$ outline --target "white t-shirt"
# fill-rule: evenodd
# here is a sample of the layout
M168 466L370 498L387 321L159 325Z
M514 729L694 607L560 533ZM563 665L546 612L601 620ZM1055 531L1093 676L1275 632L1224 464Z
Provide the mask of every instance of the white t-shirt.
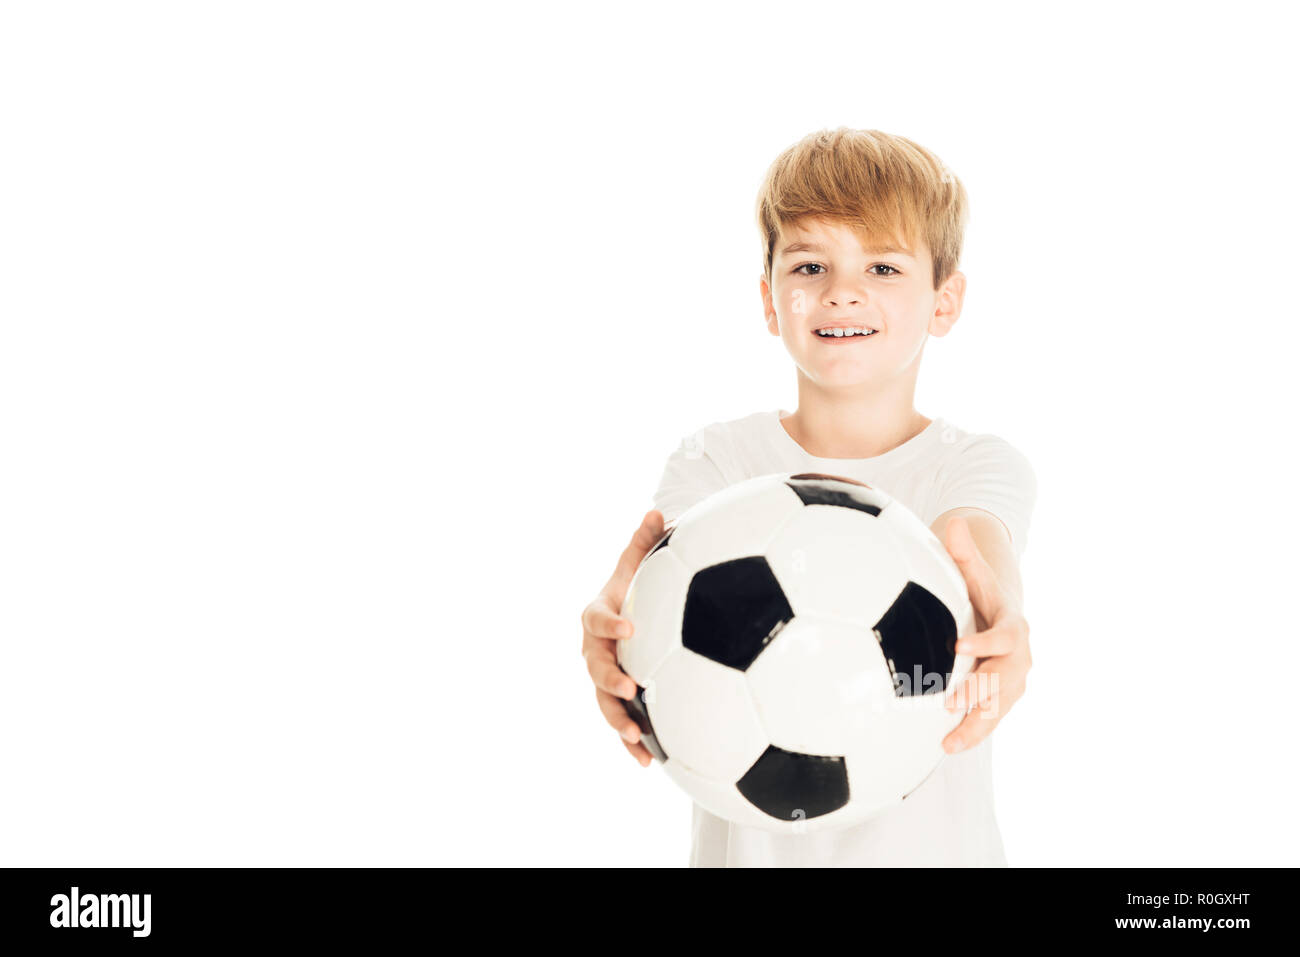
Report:
M668 459L652 505L663 513L666 523L716 491L752 477L779 472L814 471L854 478L878 488L912 510L928 526L949 509L972 506L992 513L1006 525L1018 560L1023 553L1037 490L1036 476L1026 457L1004 440L992 434L970 434L937 417L920 434L882 454L866 459L833 459L810 455L789 435L779 421L790 413L777 409L707 426L686 437ZM691 866L1007 866L993 808L990 734L974 747L944 757L933 773L903 802L862 824L823 833L780 835L726 821L694 804Z

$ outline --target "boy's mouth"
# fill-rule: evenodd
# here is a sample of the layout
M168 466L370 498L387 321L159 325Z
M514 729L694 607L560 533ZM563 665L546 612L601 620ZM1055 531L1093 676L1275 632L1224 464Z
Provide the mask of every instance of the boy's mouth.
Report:
M827 342L840 343L848 341L870 338L879 334L879 332L868 327L853 327L851 328L829 328L822 330L814 330L813 334L815 338Z

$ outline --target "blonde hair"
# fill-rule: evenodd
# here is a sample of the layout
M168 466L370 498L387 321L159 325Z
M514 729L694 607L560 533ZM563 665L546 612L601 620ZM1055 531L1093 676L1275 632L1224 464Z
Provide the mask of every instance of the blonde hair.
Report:
M933 285L936 290L957 270L968 215L966 189L934 153L906 138L874 130L859 130L841 127L811 133L782 152L771 165L760 188L757 204L757 219L763 246L765 276L771 281L775 245L782 230L805 218L828 220L852 228L867 249L892 244L915 250L917 236L923 238L931 253Z

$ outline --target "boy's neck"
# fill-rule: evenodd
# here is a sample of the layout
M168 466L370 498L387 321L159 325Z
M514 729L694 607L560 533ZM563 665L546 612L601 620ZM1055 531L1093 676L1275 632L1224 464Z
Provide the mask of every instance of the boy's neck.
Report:
M884 454L921 433L932 421L914 409L911 395L906 395L901 402L882 404L879 400L841 399L819 396L814 402L803 396L796 411L781 420L781 424L794 441L811 455L823 458L861 459Z

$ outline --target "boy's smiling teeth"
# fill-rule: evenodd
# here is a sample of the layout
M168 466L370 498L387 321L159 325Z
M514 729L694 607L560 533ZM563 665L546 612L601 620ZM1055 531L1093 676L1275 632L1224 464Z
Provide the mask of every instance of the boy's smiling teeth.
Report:
M815 331L815 334L823 338L851 336L856 335L864 336L875 334L876 330L871 329L868 327L842 327L838 328L829 328Z

